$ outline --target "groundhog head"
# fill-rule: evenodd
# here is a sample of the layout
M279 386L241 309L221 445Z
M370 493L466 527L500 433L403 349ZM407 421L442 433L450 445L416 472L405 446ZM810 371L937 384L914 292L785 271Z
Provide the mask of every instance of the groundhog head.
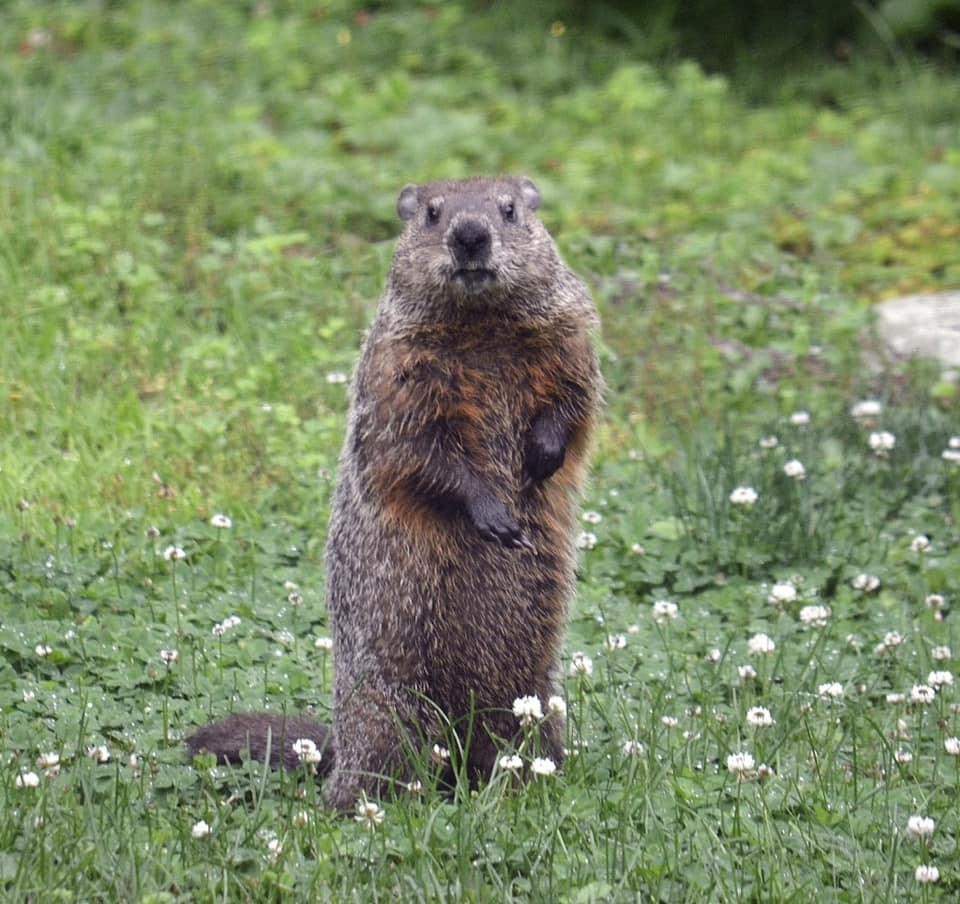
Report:
M529 178L497 178L439 182L419 186L409 185L402 190L397 203L398 216L408 225L398 247L394 271L415 269L416 274L403 272L404 282L435 293L465 297L502 295L525 287L539 271L538 260L551 257L552 241L535 215L541 196Z

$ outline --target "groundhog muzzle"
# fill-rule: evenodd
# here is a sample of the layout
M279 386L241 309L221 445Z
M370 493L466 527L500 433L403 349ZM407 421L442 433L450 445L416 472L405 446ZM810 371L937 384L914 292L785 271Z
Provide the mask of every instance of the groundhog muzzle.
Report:
M292 740L309 736L322 750L326 800L337 809L350 808L361 794L379 795L391 781L411 778L410 756L456 738L473 782L488 776L500 755L521 739L511 704L518 697L536 695L543 702L560 691L560 654L575 582L576 499L584 481L588 443L601 401L602 383L592 336L598 320L585 285L565 266L552 239L535 215L541 196L530 179L484 178L405 187L396 207L404 226L377 314L357 366L326 547L327 603L334 643L334 723L332 732L311 720L247 713L207 725L187 741L190 751L209 750L222 761L238 761L242 750L264 758L270 732L272 762L292 764ZM564 717L551 713L539 725L540 751L560 763L564 757Z

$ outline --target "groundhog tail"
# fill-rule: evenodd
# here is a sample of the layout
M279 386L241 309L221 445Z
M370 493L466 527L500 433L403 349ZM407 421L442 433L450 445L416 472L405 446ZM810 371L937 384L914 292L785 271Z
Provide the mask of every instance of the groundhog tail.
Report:
M297 740L308 739L314 743L320 755L320 761L316 764L318 775L326 775L332 769L334 757L331 731L329 727L309 717L267 713L236 713L223 719L207 724L187 738L186 745L191 757L204 753L214 754L220 763L238 765L246 756L265 763L269 754L270 765L275 768L295 769L301 766L301 760L293 745Z

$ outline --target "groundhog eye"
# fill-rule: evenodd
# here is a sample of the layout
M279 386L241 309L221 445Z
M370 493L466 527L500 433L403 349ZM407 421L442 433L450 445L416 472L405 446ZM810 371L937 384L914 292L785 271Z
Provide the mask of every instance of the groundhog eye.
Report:
M427 222L430 224L436 224L440 218L440 208L438 204L430 203L427 207Z
M502 212L505 220L513 223L516 219L516 212L514 203L511 201L503 203Z

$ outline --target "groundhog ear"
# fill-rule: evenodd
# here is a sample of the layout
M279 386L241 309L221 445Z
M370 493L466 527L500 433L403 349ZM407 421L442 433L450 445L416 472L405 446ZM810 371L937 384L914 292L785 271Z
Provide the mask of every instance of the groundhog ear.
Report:
M518 180L518 184L524 201L528 208L535 211L539 208L541 199L539 191L533 181L525 177Z
M416 212L419 203L418 188L416 185L407 185L402 190L397 201L397 212L400 219L405 222L410 220Z

